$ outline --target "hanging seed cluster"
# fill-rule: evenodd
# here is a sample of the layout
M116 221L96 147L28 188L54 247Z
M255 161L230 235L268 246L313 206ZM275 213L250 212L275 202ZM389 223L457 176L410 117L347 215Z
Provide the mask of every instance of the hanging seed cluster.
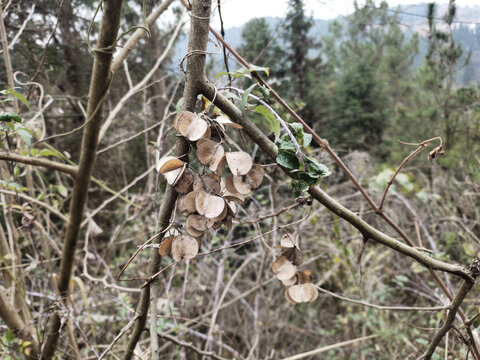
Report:
M159 249L160 255L165 256L170 254L175 261L194 259L201 245L199 238L209 229L218 229L223 225L231 230L232 222L237 210L237 204L242 204L249 193L261 185L265 173L262 167L253 163L251 156L243 151L226 151L223 144L230 139L226 135L226 127L242 129L241 125L231 122L227 116L217 116L213 121L188 111L180 111L174 121L174 128L194 145L198 162L211 172L206 174L200 171L195 171L180 159L173 156L166 156L157 163L157 171L165 176L166 180L181 196L178 202L178 209L186 218L185 227L187 234L178 234L169 236L164 240ZM230 175L222 177L228 165ZM211 139L213 133L219 142Z
M296 268L301 265L303 260L303 256L292 235L286 233L281 239L280 250L280 254L272 265L272 270L275 275L282 283L286 287L285 294L286 300L293 304L308 302L312 302L316 300L318 296L318 290L311 282L311 270L304 270L300 271Z

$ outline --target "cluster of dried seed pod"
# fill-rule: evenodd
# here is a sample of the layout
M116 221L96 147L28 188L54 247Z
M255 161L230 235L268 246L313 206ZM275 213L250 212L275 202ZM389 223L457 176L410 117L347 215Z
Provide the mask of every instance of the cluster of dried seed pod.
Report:
M287 287L285 291L285 296L288 301L293 304L305 302L312 302L316 300L318 296L318 291L314 285L311 282L310 278L311 274L311 270L304 270L300 271L296 268L301 265L303 258L302 254L295 241L294 240L293 236L287 233L282 237L280 247L281 252L280 254L272 265L272 270L277 278L281 281L283 285Z
M178 203L178 208L181 213L186 216L185 228L188 235L180 235L168 237L162 244L160 248L160 254L167 254L171 252L173 259L190 259L196 256L198 248L194 251L195 246L193 240L198 240L210 228L218 229L223 225L230 229L237 210L237 204L242 204L248 194L262 183L265 173L261 165L255 165L250 155L243 151L225 151L222 139L228 139L225 133L227 126L241 130L241 126L232 122L225 116L219 116L212 120L207 121L201 116L188 111L181 111L177 116L174 122L175 129L183 136L195 144L197 160L213 173L201 174L192 170L188 165L176 157L168 156L161 159L157 165L157 169L181 196ZM227 165L231 174L227 177L222 177ZM219 142L211 140L212 134L218 135ZM174 255L175 246L182 250Z

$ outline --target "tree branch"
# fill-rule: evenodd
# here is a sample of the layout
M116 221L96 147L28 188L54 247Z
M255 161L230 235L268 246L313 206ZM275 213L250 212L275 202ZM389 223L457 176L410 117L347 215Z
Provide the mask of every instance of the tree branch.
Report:
M174 337L169 335L166 333L162 332L158 332L158 337L165 339L169 341L182 347L190 349L196 353L200 355L211 357L211 358L219 360L227 360L227 359L220 356L211 351L204 351L194 346L193 344L181 341Z
M77 176L77 167L61 163L43 158L39 158L27 156L23 156L15 153L9 152L0 152L0 160L11 161L31 165L40 166L48 169L55 170L65 173L73 177Z
M330 197L317 186L309 188L309 194L333 212L357 228L361 233L369 238L405 255L414 259L424 265L431 268L448 272L456 275L466 280L472 280L470 273L461 266L449 264L433 258L422 252L379 231L367 223L354 213ZM242 125L245 132L261 149L273 159L276 159L278 151L274 143L263 134L264 133L245 117L237 107L221 94L216 91L213 85L205 81L202 88L203 94L234 121Z
M448 313L446 321L440 329L435 335L425 352L419 359L424 360L430 360L436 348L439 344L443 337L451 328L456 315L464 299L474 284L474 281L464 280L462 284L454 299L451 304L451 309Z
M209 0L198 0L193 2L193 7L191 21L191 28L188 51L193 54L187 58L187 78L183 95L182 110L194 111L196 106L197 96L200 92L201 87L200 83L205 79L205 52L207 45L210 14L211 5ZM141 334L145 328L148 312L150 297L150 281L142 289L138 309L139 317L126 348L123 360L129 360L132 358L134 349L140 338ZM167 189L160 208L156 233L163 231L168 225L170 217L174 209L175 202L177 198L177 192L168 184ZM156 248L153 248L150 256L149 265L149 273L151 277L159 271L161 258ZM184 137L179 136L176 141L175 152L178 156L188 154L189 148L189 144ZM188 156L184 156L183 162L188 161ZM156 240L161 241L163 237Z
M122 4L122 0L103 0L103 13L98 38L94 61L87 106L87 122L83 134L80 159L78 167L78 175L74 182L69 214L69 220L66 233L59 273L58 290L61 297L65 298L68 293L70 280L74 265L74 259L81 223L84 213L90 179L95 161L99 131L101 126L105 93L111 80L111 74L110 70L112 59L112 51L100 51L100 49L107 49L115 43L119 27ZM53 357L58 339L61 322L60 314L57 309L51 317L46 334L45 342L42 350L41 359L47 360Z

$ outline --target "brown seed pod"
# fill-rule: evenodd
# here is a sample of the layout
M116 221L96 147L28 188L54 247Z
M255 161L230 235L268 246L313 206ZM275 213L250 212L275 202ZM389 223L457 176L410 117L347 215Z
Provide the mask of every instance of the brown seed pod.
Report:
M243 195L246 195L250 193L252 189L250 185L246 175L242 175L244 176L233 176L232 183L233 181L233 185L237 192Z
M226 156L224 155L221 157L220 158L217 151L210 165L210 170L214 172L215 172L216 175L221 176L225 168L226 160Z
M288 259L293 264L297 266L301 265L303 261L303 256L301 252L297 247L292 247L294 248L288 248L282 251L281 255Z
M189 225L199 232L204 232L210 228L213 224L212 220L200 215L190 215L187 219L186 225L190 224ZM188 232L188 227L187 230Z
M253 161L251 157L248 153L241 151L231 152L226 153L226 160L229 167L233 175L238 176L245 175L249 172L253 165Z
M185 137L191 141L196 141L201 138L205 135L208 129L208 123L199 116L192 113L188 111L181 111L177 116L174 122L174 126L181 135Z
M208 174L195 178L193 186L194 190L200 191L204 191L208 193L220 194L221 186L221 178L215 174Z
M184 164L185 163L177 158L171 158L164 162L160 167L158 171L161 175L162 174L181 168Z
M272 270L278 279L282 281L286 281L292 278L295 274L297 270L296 266L289 261L285 256L279 256L276 260L272 265Z
M305 270L297 272L298 280L299 280L299 284L304 284L311 283L311 271L309 270Z
M197 254L199 249L199 245L198 241L194 237L187 235L181 235L174 238L172 242L171 249L171 255L173 259L178 262L183 259L188 260L195 258Z
M218 151L223 157L224 151L222 145L211 140L204 139L199 146L197 141L197 152L196 154L197 158L201 164L209 166L214 156Z
M163 174L166 179L167 183L171 185L175 183L179 176L182 171L183 171L184 167L180 167L173 170L167 171L169 172L164 172ZM163 168L165 164L169 163L172 160L176 160L181 161L176 158L172 156L166 156L164 157L158 161L157 166L156 164L157 171L159 171ZM177 164L179 163L175 161L176 165Z
M234 128L239 129L239 130L243 129L243 126L239 124L233 122L226 116L222 115L215 118L214 121L220 124Z
M170 237L165 238L163 242L160 244L159 248L159 252L160 256L165 256L169 255L171 250L172 244L173 241L176 236L168 236Z
M318 296L318 291L314 285L310 283L304 284L294 285L290 287L286 290L291 299L296 303L308 302L312 302L316 300Z
M185 168L182 175L181 174L176 182L175 180L174 190L179 193L182 194L186 194L192 190L193 185L194 177L190 170L189 170Z
M225 207L225 203L224 199L218 196L209 194L204 191L198 191L195 200L195 206L197 211L200 215L204 215L206 218L213 219L217 218L224 211Z
M253 165L249 172L247 174L247 178L250 185L252 189L254 189L258 188L261 184L265 175L265 172L262 166L256 164L254 165Z

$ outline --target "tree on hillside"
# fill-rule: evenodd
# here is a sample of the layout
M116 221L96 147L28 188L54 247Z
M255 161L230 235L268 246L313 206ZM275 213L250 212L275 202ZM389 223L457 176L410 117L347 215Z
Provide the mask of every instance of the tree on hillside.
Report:
M383 140L383 135L395 113L397 107L408 94L409 82L406 78L417 51L417 38L406 39L405 35L398 23L398 14L389 14L387 2L380 3L380 9L376 9L373 1L369 1L361 8L356 3L354 12L345 24L335 23L331 26L332 35L323 39L324 50L319 57L319 61L325 61L324 74L328 88L323 84L313 85L310 100L313 105L320 104L313 112L321 114L318 121L326 136L334 141L337 146L376 151L379 155L383 151L379 146Z
M305 101L310 79L308 75L310 64L308 57L308 53L313 44L311 37L309 36L309 32L313 24L312 18L308 17L305 12L305 6L303 0L289 0L288 7L288 11L285 20L285 26L284 37L286 41L287 57L289 62L290 96L295 100Z

